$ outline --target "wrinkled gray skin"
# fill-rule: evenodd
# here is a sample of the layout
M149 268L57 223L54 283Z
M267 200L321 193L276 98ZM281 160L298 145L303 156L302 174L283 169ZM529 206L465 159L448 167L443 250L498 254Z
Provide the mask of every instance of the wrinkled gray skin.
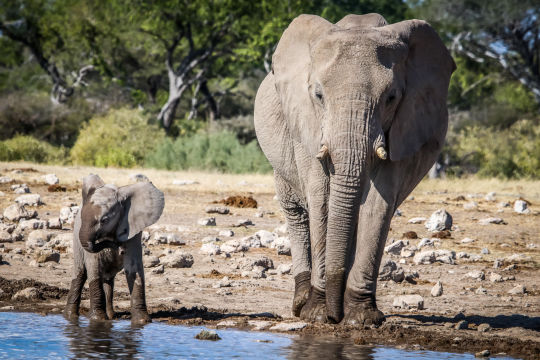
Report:
M75 219L73 243L74 265L73 276L64 314L69 318L78 317L82 290L85 282L89 280L90 304L89 318L95 320L113 319L114 313L112 299L113 299L114 277L124 268L131 298L131 307L132 323L143 324L151 321L146 308L144 276L142 257L141 233L144 228L156 222L161 215L164 205L163 193L147 182L118 187L104 183L97 175L89 175L83 179L82 206Z
M443 145L447 127L447 88L455 64L440 38L426 21L412 20L389 25L379 14L349 15L334 25L317 16L302 15L295 19L284 32L273 56L273 68L259 87L255 104L255 127L260 145L273 167L277 193L288 222L288 230L292 244L293 272L295 277L294 314L306 320L365 325L382 323L384 316L377 308L375 298L377 275L392 216L396 209L432 166Z

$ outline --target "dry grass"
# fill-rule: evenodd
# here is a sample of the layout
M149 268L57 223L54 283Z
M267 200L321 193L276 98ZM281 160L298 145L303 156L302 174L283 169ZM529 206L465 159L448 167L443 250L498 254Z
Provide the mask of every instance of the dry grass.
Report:
M76 184L85 176L91 173L97 174L103 178L105 182L120 185L132 183L131 175L139 173L145 174L158 187L165 190L178 190L194 192L241 192L259 194L270 194L274 193L273 175L269 174L223 174L215 172L183 171L171 171L140 168L123 169L113 168L102 168L78 166L65 166L45 165L21 162L0 162L0 172L22 181L32 182L39 174L55 173L61 180L61 184ZM531 201L540 200L540 180L516 180L480 179L475 177L463 178L465 179L423 180L414 191L412 195L418 195L430 192L444 192L460 194L479 193L483 194L493 191L499 196L515 198L521 196ZM40 173L26 172L16 175L10 174L12 170L20 168L32 168ZM180 186L173 184L173 180L193 180L198 184Z

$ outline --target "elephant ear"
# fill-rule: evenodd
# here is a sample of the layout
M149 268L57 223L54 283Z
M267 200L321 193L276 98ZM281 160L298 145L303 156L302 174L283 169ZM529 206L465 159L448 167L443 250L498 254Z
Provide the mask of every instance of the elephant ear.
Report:
M379 27L384 26L388 24L384 17L376 13L367 13L369 14L359 15L351 14L347 15L335 24L344 29L360 28L375 27Z
M89 174L89 175L83 178L82 195L83 204L85 204L89 195L93 193L96 189L105 185L105 184L101 178L97 175L93 174Z
M388 141L390 160L397 161L413 156L427 142L435 143L438 148L442 147L448 126L447 95L450 77L456 66L449 52L438 35L430 25L424 21L418 20L408 20L380 28L398 34L401 39L408 47L408 53L405 63L405 89L400 103L389 131Z
M301 139L303 144L311 144L308 152L315 156L320 148L321 132L321 124L314 124L316 117L308 86L310 66L311 62L310 53L310 43L333 26L330 22L318 16L312 15L301 15L294 19L284 32L277 46L272 59L272 71L274 75L277 91L290 134L297 139Z
M159 190L150 182L144 182L120 187L118 190L118 199L122 205L123 211L122 217L119 222L117 229L117 241L123 242L128 240L143 230L144 228L153 224L160 218L164 207L164 194Z

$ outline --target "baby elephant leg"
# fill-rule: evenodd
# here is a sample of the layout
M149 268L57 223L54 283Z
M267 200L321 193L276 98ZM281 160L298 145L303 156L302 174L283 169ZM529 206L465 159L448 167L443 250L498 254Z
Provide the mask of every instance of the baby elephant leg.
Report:
M81 268L74 274L74 278L72 279L70 289L68 293L66 306L64 312L64 316L69 319L77 318L79 315L79 311L83 286L87 279L87 274L85 269Z
M145 324L151 322L151 319L148 313L146 305L145 294L144 271L142 259L142 254L141 235L140 233L125 243L124 268L131 298L131 306L132 324Z
M114 279L114 277L112 277L104 280L103 285L105 295L106 311L107 316L110 321L114 318L113 301Z

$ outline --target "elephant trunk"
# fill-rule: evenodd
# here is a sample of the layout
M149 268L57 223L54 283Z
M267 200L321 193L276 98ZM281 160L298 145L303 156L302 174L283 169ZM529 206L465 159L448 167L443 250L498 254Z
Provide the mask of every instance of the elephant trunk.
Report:
M368 100L350 100L345 107L342 103L339 108L343 109L338 119L332 122L333 126L330 132L333 136L329 144L329 149L333 170L330 181L326 249L326 297L327 315L329 320L337 323L343 318L343 298L347 265L347 255L350 250L357 224L359 208L363 192L364 184L369 181L368 168L377 148L383 143L382 131L373 118L373 103Z

